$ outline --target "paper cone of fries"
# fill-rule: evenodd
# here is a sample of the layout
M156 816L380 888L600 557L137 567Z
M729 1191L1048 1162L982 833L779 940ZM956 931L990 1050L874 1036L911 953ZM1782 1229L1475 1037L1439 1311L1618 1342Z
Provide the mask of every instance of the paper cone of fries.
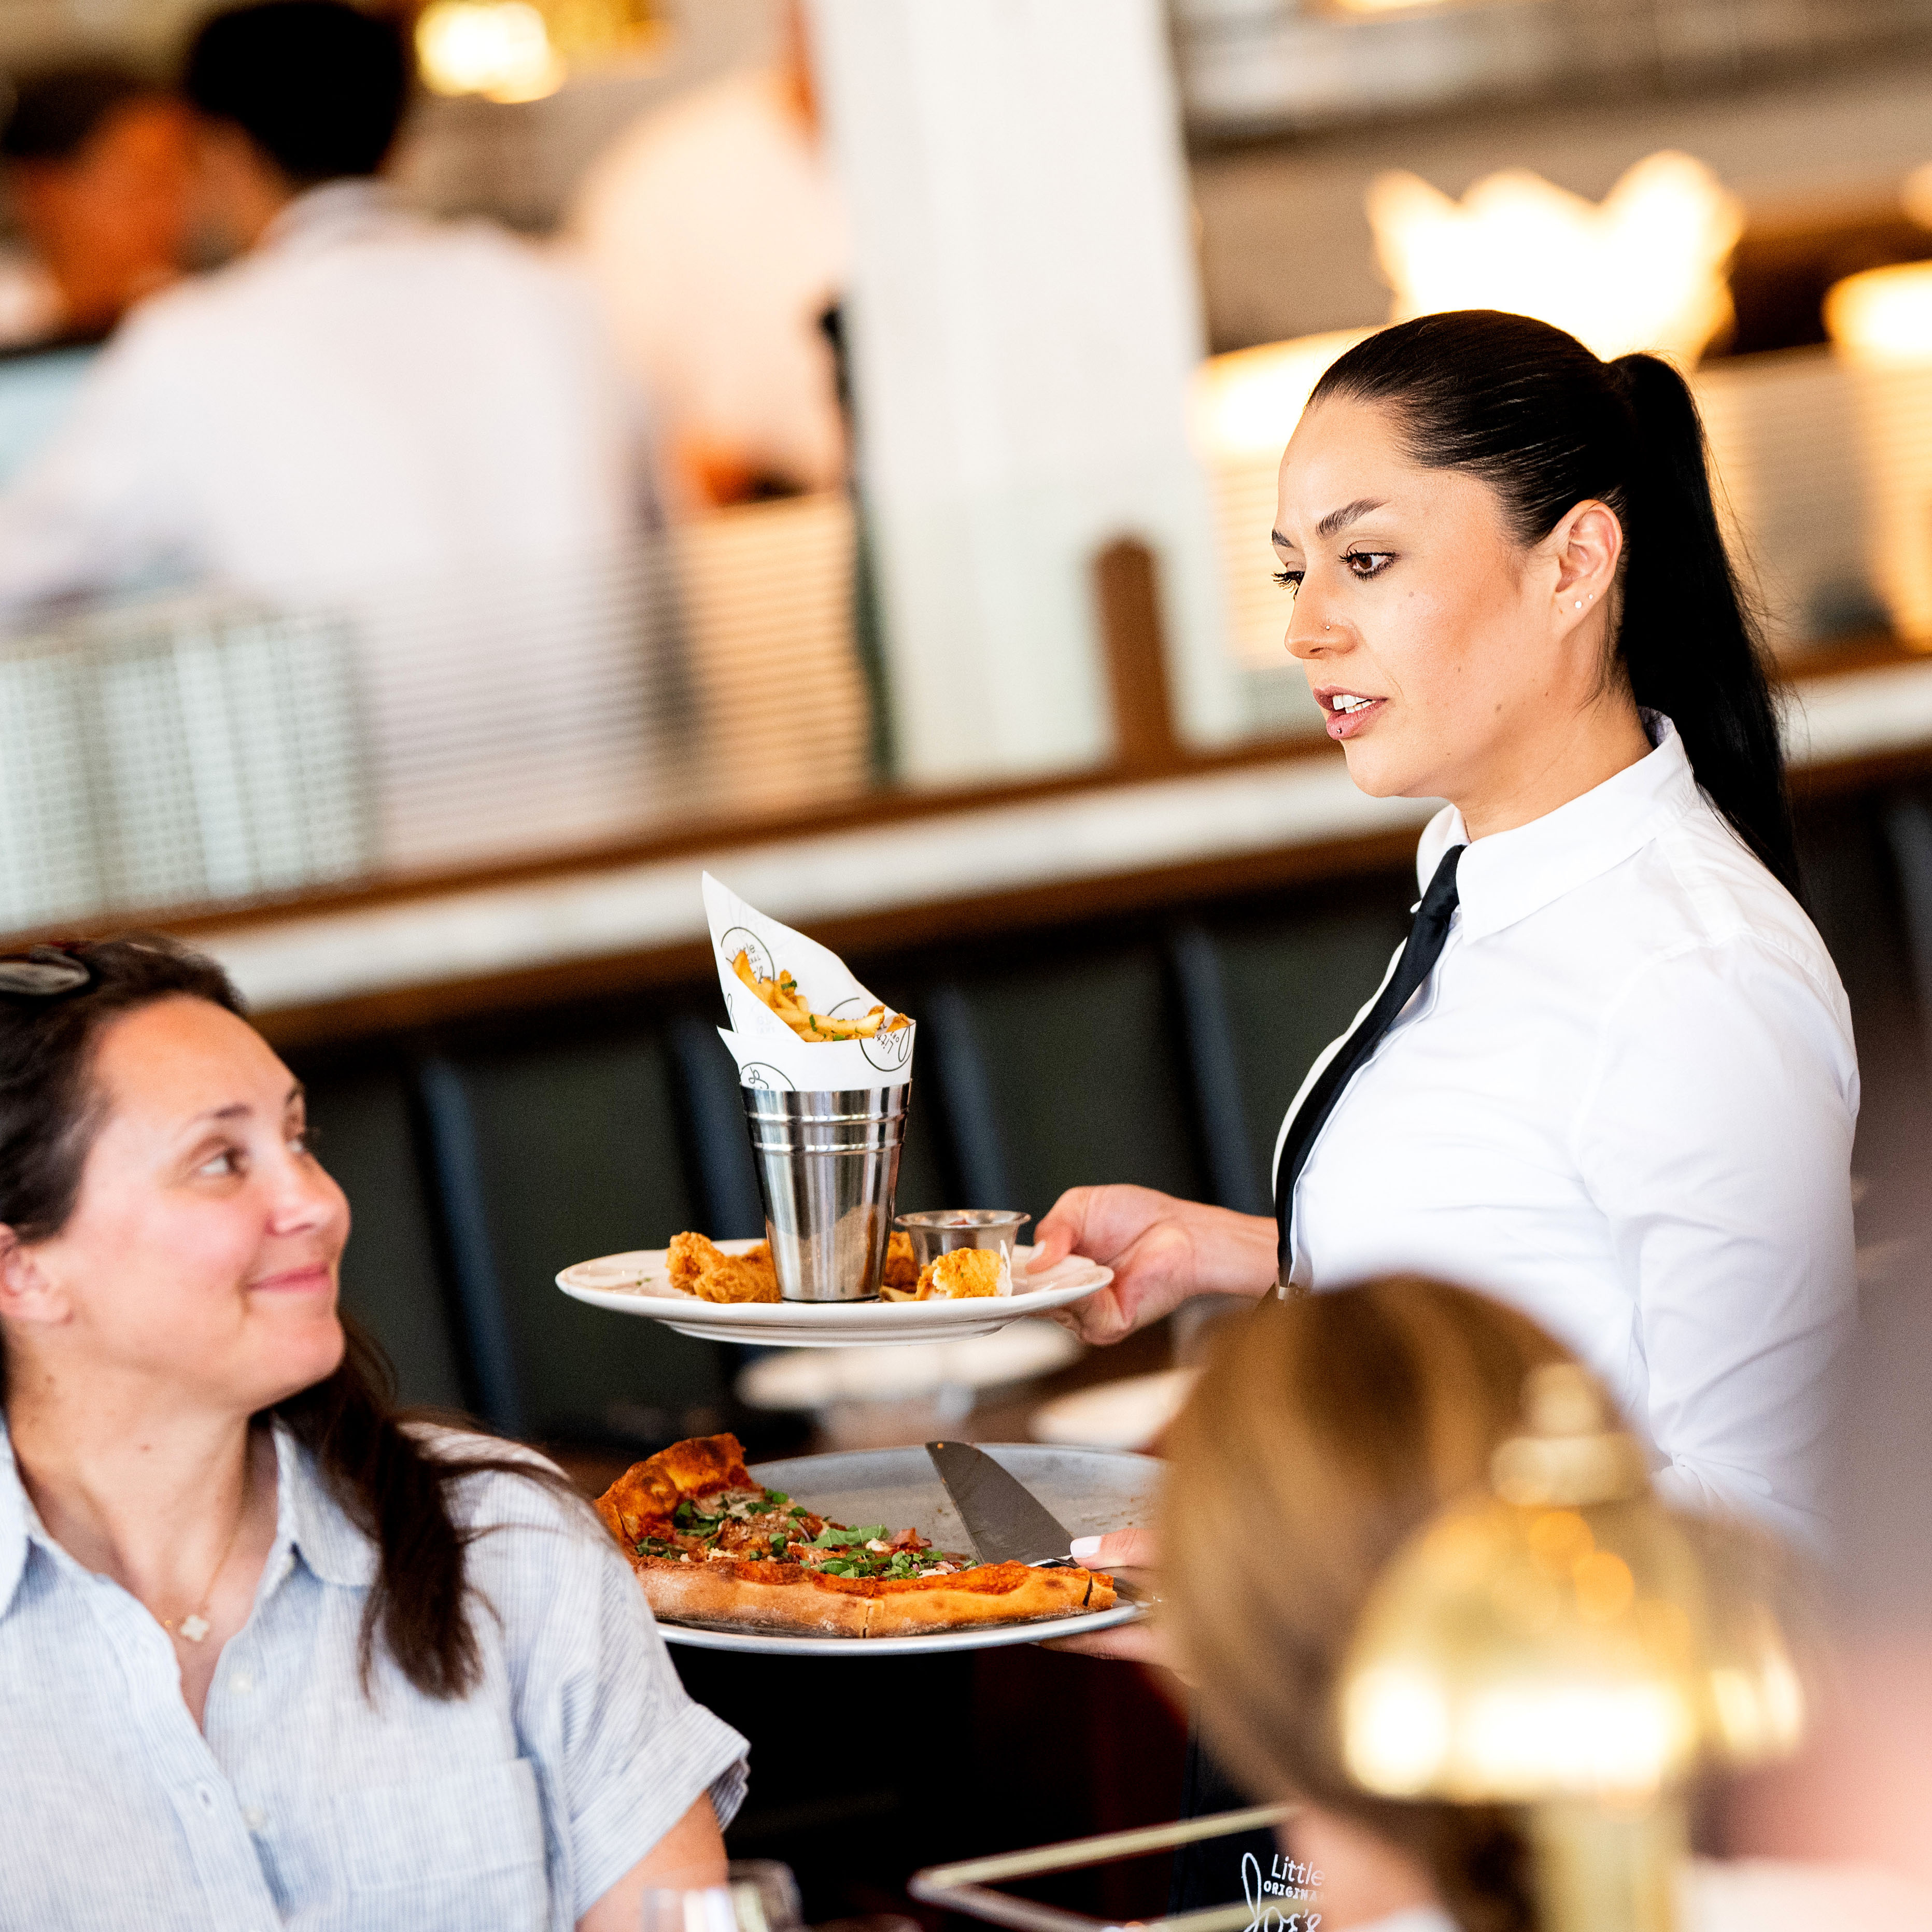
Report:
M730 1025L718 1030L738 1067L741 1086L788 1090L856 1090L906 1084L910 1081L916 1027L909 1018L887 1010L830 950L753 908L707 872L702 882L708 922Z
M915 1028L908 1018L888 1011L829 950L755 910L707 874L703 890L730 1026L719 1033L736 1063L774 1270L785 1300L827 1302L870 1299L878 1294L888 1247L910 1084Z

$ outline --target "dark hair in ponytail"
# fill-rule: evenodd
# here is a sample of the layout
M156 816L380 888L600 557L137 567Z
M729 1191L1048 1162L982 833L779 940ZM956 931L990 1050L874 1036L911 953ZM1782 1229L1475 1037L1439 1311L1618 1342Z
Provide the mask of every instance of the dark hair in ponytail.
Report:
M344 1359L330 1376L272 1408L311 1455L339 1505L379 1547L379 1568L365 1604L361 1636L361 1671L367 1690L378 1636L404 1676L423 1694L440 1699L461 1698L479 1681L482 1661L464 1585L464 1550L476 1531L459 1528L448 1507L451 1487L467 1477L491 1472L514 1474L574 1503L574 1492L557 1472L508 1448L502 1456L429 1454L394 1406L392 1375L378 1346L346 1320ZM100 1036L112 1021L166 998L196 998L243 1016L241 996L216 963L161 935L38 949L41 964L74 969L74 985L64 992L17 992L0 980L0 1222L30 1244L56 1234L74 1211L88 1154L104 1118L104 1100L93 1086L92 1066ZM0 1396L4 1389L4 1341L0 1339Z
M1538 543L1580 502L1601 500L1617 515L1625 533L1615 652L1636 703L1673 720L1697 780L1746 844L1788 889L1797 890L1797 868L1776 709L1757 622L1728 554L1713 500L1702 424L1684 377L1665 360L1640 353L1606 363L1564 332L1529 317L1496 311L1466 310L1421 316L1374 334L1340 358L1317 383L1311 401L1338 397L1388 406L1399 416L1411 455L1426 467L1468 470L1491 485L1519 542Z

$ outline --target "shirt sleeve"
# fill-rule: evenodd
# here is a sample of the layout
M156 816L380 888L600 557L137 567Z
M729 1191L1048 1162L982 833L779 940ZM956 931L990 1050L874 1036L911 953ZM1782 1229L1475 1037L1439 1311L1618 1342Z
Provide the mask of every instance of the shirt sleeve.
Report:
M0 620L13 620L39 603L120 585L173 560L185 545L182 486L170 475L182 431L172 421L169 392L182 374L173 362L175 332L169 321L143 317L137 312L88 370L67 421L0 498Z
M484 1561L478 1580L503 1623L511 1663L521 1750L536 1761L556 1851L555 1880L579 1917L652 1848L702 1796L709 1795L722 1827L735 1814L747 1788L746 1741L684 1691L634 1574L601 1527L587 1514L539 1498L536 1508L549 1520L533 1530L480 1536L472 1548ZM520 1519L531 1513L522 1498L514 1508ZM497 1480L533 1494L512 1477Z
M1658 1485L1668 1501L1738 1508L1808 1543L1820 1538L1826 1472L1821 1466L1836 1363L1855 1315L1856 1284L1850 1170L1859 1090L1848 1022L1809 975L1772 946L1748 935L1676 954L1642 972L1606 1016L1597 1064L1577 1118L1578 1168L1610 1225L1617 1265L1634 1291L1635 1327L1631 1341L1648 1375L1648 1414L1637 1418L1666 1462Z

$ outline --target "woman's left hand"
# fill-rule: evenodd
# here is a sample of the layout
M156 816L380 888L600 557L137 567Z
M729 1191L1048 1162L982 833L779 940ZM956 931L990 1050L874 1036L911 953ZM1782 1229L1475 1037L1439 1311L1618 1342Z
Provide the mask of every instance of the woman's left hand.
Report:
M1156 1619L1144 1616L1100 1630L1043 1641L1042 1647L1172 1670L1174 1666L1166 1645L1165 1634ZM1139 1588L1151 1588L1156 1552L1155 1538L1149 1530L1135 1526L1095 1538L1076 1539L1070 1552L1078 1561L1091 1568L1119 1576L1124 1572L1137 1573L1125 1579Z

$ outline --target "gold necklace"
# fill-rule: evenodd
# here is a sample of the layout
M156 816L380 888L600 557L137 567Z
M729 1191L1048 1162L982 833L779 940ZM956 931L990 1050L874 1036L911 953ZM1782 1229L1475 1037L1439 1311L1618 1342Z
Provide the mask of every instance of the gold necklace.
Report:
M249 1496L246 1472L241 1506L226 1545L201 1594L198 1607L180 1619L160 1618L162 1628L172 1636L198 1644L206 1638L212 1626L206 1613L216 1583L234 1549L245 1514Z

